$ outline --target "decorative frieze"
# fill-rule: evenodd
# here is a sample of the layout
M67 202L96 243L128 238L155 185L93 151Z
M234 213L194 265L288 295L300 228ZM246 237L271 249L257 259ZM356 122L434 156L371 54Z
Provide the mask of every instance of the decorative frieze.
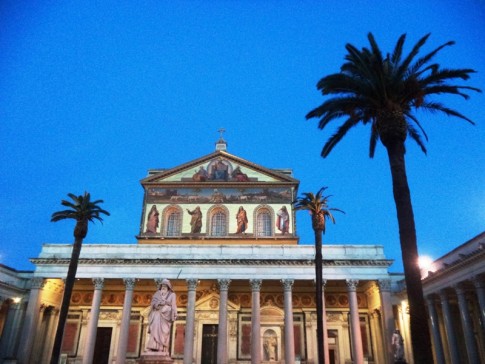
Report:
M214 259L127 259L104 259L100 258L86 259L79 259L79 265L131 265L135 266L142 265L163 265L167 266L174 265L197 265L228 266L244 265L258 266L262 265L267 266L313 266L315 261L307 259ZM323 267L353 267L358 266L371 267L389 267L392 262L388 260L367 260L333 260L323 261ZM37 265L56 265L69 264L70 259L46 258L36 258L31 261Z

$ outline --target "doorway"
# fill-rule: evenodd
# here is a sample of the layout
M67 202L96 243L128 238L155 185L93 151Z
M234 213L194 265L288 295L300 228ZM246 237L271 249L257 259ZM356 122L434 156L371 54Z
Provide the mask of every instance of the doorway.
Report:
M217 352L218 324L204 324L202 332L202 344L201 363L208 364L217 364Z
M96 340L94 351L93 360L93 364L109 364L110 347L112 334L112 328L108 327L97 327Z
M338 331L336 330L328 330L327 333L328 342L329 354L329 359L330 363L328 364L338 364L339 362L338 347Z

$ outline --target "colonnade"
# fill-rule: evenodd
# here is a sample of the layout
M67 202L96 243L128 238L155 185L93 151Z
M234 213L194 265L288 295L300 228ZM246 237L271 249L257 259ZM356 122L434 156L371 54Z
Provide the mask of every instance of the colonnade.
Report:
M18 353L18 364L30 364L36 338L32 333L38 332L39 317L41 310L40 296L45 281L41 278L34 278L30 294L20 338L22 349ZM105 281L102 277L92 278L93 286L93 295L89 317L81 353L83 364L88 364L92 363L96 338L96 331L100 314L102 293ZM363 364L364 360L357 292L359 281L354 279L346 280L349 308L349 327L351 339L352 360L356 364ZM261 355L262 349L260 303L261 288L265 285L263 279L248 279L252 299L251 312L251 364L259 364L262 360ZM224 364L228 362L228 330L228 295L231 279L218 279L219 293L219 302L217 346L217 364ZM137 280L133 278L127 278L123 280L125 288L125 295L118 332L115 359L117 364L124 364L126 359L133 294ZM283 306L284 316L284 359L286 363L295 363L295 352L292 297L294 280L289 278L281 279L284 302ZM194 352L196 291L198 284L198 279L187 279L187 305L184 344L184 364L192 364L196 356ZM387 334L394 329L394 321L390 293L390 280L382 280L378 282L381 305L381 329L384 337L391 337ZM5 325L10 327L15 325L14 321L18 323L18 317L14 314ZM49 330L53 331L55 320L49 323ZM390 356L386 356L383 363L391 363ZM325 350L328 359L328 343ZM44 333L44 341L49 335ZM43 355L47 357L48 350ZM159 284L161 280L154 280ZM386 345L390 344L384 339Z
M485 362L485 331L483 325L485 321L485 285L484 278L476 275L469 280L441 288L435 292L427 294L426 298L430 322L435 358L438 363L461 364L465 362L472 364L477 364ZM463 336L458 337L457 333L461 332Z

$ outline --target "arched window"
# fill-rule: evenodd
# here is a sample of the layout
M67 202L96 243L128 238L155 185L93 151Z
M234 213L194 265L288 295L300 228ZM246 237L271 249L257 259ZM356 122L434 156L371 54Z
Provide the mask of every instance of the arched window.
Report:
M256 235L259 236L271 236L273 235L272 226L272 219L270 210L266 208L262 208L257 211L256 220Z
M166 210L164 216L165 227L164 230L165 236L171 237L180 236L181 234L182 218L182 214L179 208L175 207L171 207Z
M224 210L220 209L216 209L212 212L210 220L210 235L213 236L226 236L227 234L227 215Z

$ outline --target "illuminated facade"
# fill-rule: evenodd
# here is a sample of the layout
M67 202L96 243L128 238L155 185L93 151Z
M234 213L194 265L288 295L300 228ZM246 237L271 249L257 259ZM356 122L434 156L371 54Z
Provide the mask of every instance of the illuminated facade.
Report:
M151 171L142 181L144 197L138 236L136 244L85 244L82 249L62 347L63 359L69 363L137 363L144 356L147 339L147 319L151 298L163 278L169 278L177 295L178 317L172 326L170 354L175 363L315 363L317 358L314 271L314 246L299 245L292 203L297 194L298 182L287 169L268 169L228 153L224 141L220 139L215 152L175 168ZM401 288L402 275L387 273L392 261L386 259L382 245L325 245L323 267L325 302L326 349L329 363L392 363L391 335L397 326L408 336L405 302ZM2 303L0 322L3 330L0 346L0 359L13 358L19 363L47 363L50 355L63 288L72 245L44 245L38 258L34 259L35 271L23 273L4 268L3 272L14 276L16 281L8 286L0 284ZM11 298L14 293L23 300L15 304ZM408 344L406 359L412 363Z

